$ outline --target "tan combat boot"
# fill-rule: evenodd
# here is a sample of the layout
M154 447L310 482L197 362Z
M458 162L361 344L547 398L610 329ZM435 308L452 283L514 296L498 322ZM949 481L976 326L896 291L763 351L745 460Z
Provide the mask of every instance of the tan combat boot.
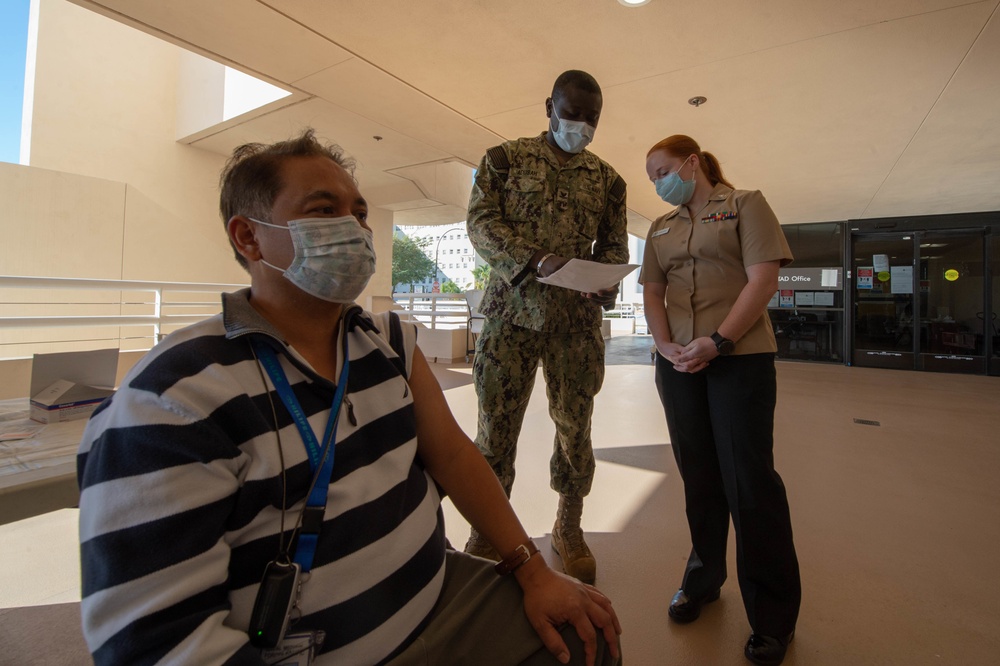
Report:
M488 541L479 534L475 529L471 529L471 534L464 549L464 553L499 562L501 558L497 552Z
M581 525L583 498L560 495L559 509L552 534L552 545L561 558L565 572L585 583L593 584L596 576L596 561L584 540Z

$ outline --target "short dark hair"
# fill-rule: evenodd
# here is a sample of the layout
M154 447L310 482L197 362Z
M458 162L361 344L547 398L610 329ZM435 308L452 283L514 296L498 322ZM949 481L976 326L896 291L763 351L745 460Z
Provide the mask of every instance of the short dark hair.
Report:
M602 95L601 89L598 83L594 77L588 73L581 70L569 70L562 73L556 80L553 86L551 97L555 99L562 95L563 91L569 88L576 88L582 91L593 94Z
M242 215L268 221L275 198L283 186L280 176L282 163L291 157L327 157L353 175L354 161L344 156L341 148L334 144L325 144L318 140L313 129L308 128L295 138L271 144L249 143L236 148L222 171L220 178L220 212L225 226L234 215ZM246 269L247 260L233 247L236 259Z

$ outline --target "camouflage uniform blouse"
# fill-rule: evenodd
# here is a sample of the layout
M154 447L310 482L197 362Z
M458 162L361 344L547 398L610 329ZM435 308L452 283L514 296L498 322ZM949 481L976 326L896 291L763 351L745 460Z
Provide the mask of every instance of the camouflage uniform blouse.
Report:
M586 149L560 166L543 133L537 137L516 139L489 150L478 167L471 195L467 223L470 240L479 255L491 266L491 274L480 310L487 318L496 318L518 326L542 332L561 333L579 332L600 326L601 308L576 291L542 284L533 279L535 266L529 264L533 254L540 249L562 256L613 264L627 263L629 257L626 224L625 182L612 167Z

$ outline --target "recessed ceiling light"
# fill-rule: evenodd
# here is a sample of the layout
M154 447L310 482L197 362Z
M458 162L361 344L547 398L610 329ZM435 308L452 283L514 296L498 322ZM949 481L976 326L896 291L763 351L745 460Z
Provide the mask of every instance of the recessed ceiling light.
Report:
M636 7L647 4L651 0L618 0L620 4L621 4L627 7Z

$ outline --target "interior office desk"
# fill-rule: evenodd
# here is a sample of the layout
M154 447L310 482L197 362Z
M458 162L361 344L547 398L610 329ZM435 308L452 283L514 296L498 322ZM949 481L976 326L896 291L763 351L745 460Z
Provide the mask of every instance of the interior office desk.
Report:
M804 310L790 311L781 311L772 307L769 311L778 348L778 358L795 359L807 359L829 361L839 361L842 357L843 350L840 344L835 345L835 333L842 325L841 321L835 317L821 319L804 316ZM812 351L808 350L811 344Z
M76 454L87 419L48 424L30 438L0 442L0 525L63 508L78 506L79 494L76 477ZM24 399L0 401L0 413L11 415L23 413L22 419L27 417L28 399ZM19 420L1 420L0 427L10 427Z

